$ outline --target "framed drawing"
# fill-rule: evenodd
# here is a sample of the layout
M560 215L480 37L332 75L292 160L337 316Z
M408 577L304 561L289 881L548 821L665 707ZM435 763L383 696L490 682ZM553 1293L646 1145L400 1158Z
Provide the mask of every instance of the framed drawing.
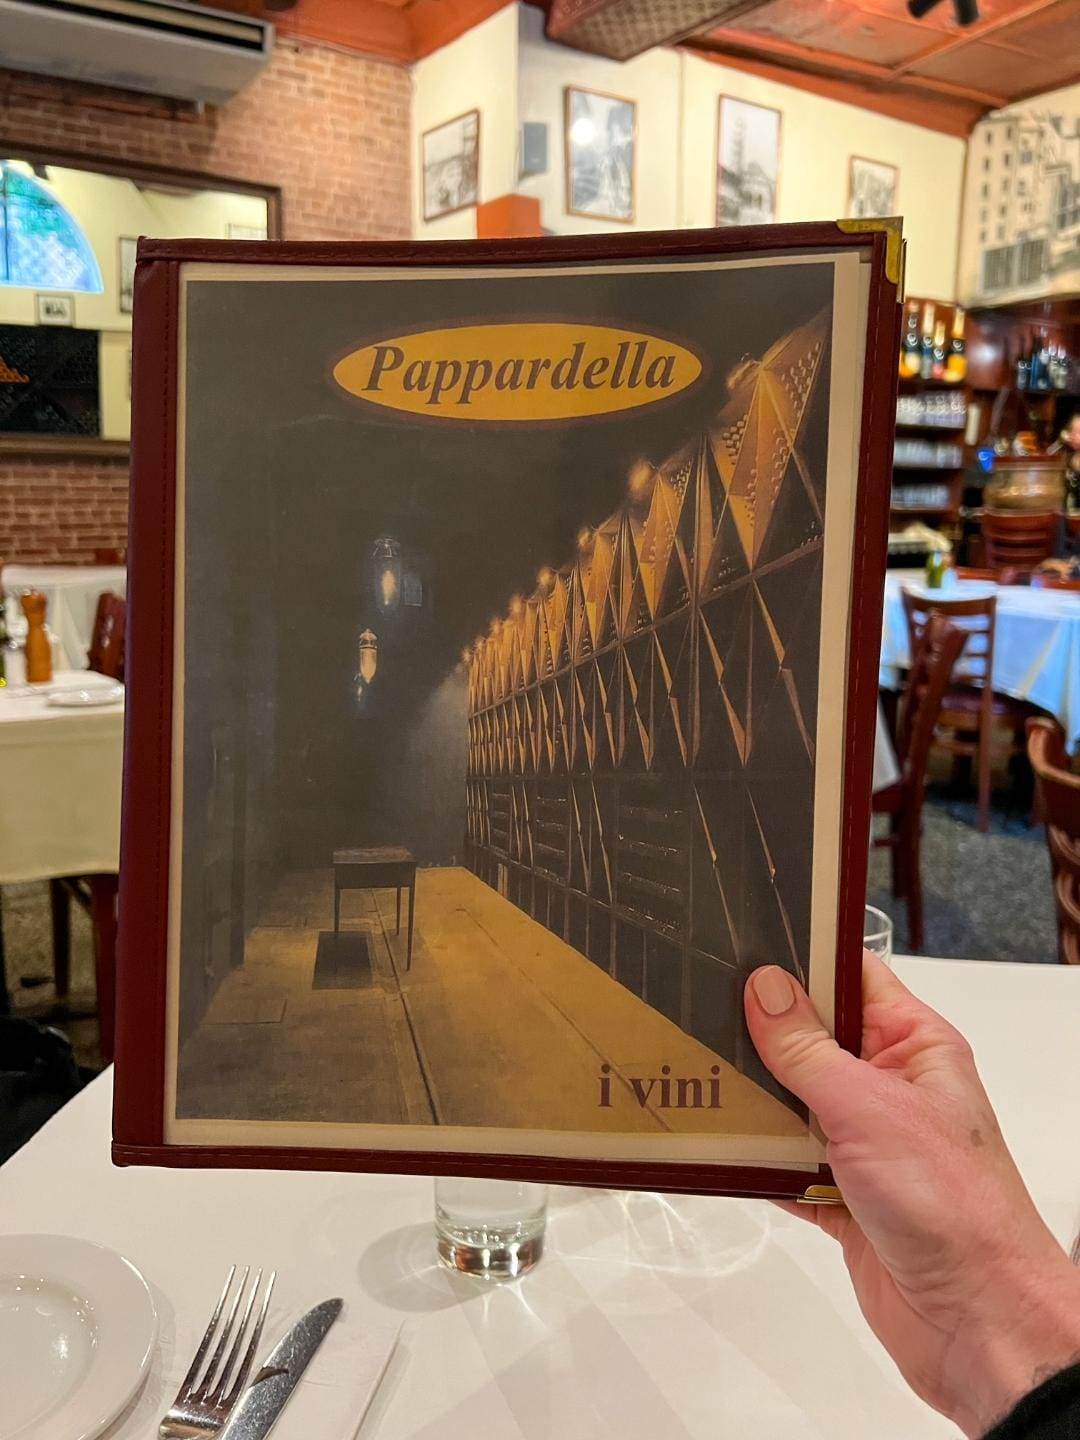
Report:
M635 216L636 104L632 100L568 86L565 91L564 131L565 135L566 206L568 214L632 224Z
M722 95L718 103L716 220L719 226L768 224L776 220L780 161L781 111Z
M421 141L421 170L423 189L423 215L426 222L477 204L479 200L479 169L480 113L475 109L424 132Z
M898 229L845 230L843 222L751 230L437 244L271 245L238 261L227 242L142 241L137 275L130 641L114 1154L119 1163L297 1166L502 1175L647 1188L794 1194L829 1180L814 1120L757 1060L741 1015L747 973L767 959L801 977L842 1044L857 1046L863 909L897 333ZM288 345L289 365L267 367L266 355ZM283 592L283 570L306 578Z
M850 160L847 217L856 219L889 217L898 213L898 168L892 165L853 155Z
M131 315L133 308L134 276L136 259L137 241L135 237L119 236L118 241L118 306L121 313Z

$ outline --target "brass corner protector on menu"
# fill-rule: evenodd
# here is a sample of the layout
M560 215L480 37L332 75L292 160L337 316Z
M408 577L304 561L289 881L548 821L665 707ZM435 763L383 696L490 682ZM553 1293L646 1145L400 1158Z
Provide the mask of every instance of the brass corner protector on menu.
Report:
M642 1188L831 1198L824 1144L810 1114L760 1062L743 1017L743 987L755 966L777 963L805 986L828 1029L852 1051L861 1039L860 965L896 344L895 252L872 233L820 225L431 245L142 242L137 270L130 642L114 1155L118 1163L332 1168L525 1178Z
M898 299L903 300L903 284L906 243L902 236L902 217L880 217L876 218L850 218L838 219L835 224L847 234L869 234L884 232L887 238L885 275L898 290Z

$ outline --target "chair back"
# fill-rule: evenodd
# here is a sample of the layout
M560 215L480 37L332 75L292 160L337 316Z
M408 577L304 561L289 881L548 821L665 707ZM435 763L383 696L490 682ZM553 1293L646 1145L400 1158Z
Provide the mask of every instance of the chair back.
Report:
M1058 529L1058 515L1054 512L1005 512L986 509L982 517L982 533L987 564L994 570L1011 566L1028 573L1054 553Z
M1080 964L1080 776L1071 772L1060 727L1048 717L1037 717L1027 722L1028 754L1035 776L1038 804L1046 826L1058 923L1059 957L1065 963Z
M123 680L126 619L126 600L112 592L104 592L99 596L88 654L88 669L118 680Z
M942 704L959 657L970 637L969 632L951 623L942 616L935 615L930 617L920 634L918 646L898 710L896 751L901 771L901 782L907 792L908 804L921 804L928 758Z
M963 681L989 689L993 670L997 599L995 594L958 599L930 598L905 590L901 592L908 632L909 648L913 672L927 625L933 616L960 622L957 626L967 635Z

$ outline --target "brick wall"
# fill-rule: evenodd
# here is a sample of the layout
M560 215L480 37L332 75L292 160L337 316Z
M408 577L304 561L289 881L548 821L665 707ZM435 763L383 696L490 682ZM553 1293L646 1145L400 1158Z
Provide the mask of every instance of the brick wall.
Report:
M125 460L37 460L26 458L7 460L0 457L0 561L93 563L95 549L127 547L128 466Z
M280 39L265 73L227 105L197 113L192 107L0 69L0 152L17 155L20 145L33 145L87 157L140 163L281 187L285 237L293 239L405 238L409 235L410 75L406 67L320 46ZM90 561L94 547L126 544L126 466L113 460L53 463L20 458L9 462L0 454L0 559Z

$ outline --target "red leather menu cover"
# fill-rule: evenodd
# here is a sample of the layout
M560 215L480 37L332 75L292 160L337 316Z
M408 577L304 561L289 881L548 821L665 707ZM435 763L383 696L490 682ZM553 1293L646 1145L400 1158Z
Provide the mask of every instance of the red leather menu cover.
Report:
M678 1191L811 1195L830 1178L814 1119L760 1065L742 1019L742 984L755 965L776 962L801 978L843 1046L859 1047L862 925L895 388L900 244L897 222L844 223L441 245L141 242L136 276L128 689L121 881L114 1158L117 1163L322 1168L488 1175Z

